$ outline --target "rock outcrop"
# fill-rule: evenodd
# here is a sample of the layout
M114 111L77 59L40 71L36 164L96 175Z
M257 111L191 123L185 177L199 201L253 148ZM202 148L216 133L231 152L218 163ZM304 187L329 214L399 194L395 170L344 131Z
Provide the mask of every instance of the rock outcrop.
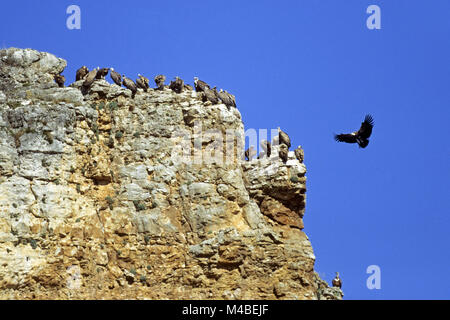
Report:
M98 79L83 96L80 81L61 89L52 78L64 70L66 61L48 53L11 48L0 51L0 299L334 299L342 297L330 288L314 272L315 255L303 228L302 218L305 210L306 169L290 151L287 164L270 158L243 162L240 151L244 137L244 128L238 109L219 104L204 103L198 93L188 89L178 94L169 89L141 91L132 99L130 90ZM216 152L218 134L226 137L223 142L232 157L223 162L223 153Z

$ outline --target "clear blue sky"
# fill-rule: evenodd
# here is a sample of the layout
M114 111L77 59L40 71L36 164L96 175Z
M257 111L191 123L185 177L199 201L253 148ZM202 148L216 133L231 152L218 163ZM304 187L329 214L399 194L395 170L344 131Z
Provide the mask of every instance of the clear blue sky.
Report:
M450 142L450 1L381 0L209 1L104 1L22 0L2 2L0 25L0 46L8 47L32 48L53 53L68 60L68 66L64 73L70 83L78 67L114 66L116 70L133 78L139 73L152 77L160 72L171 78L178 75L192 84L194 75L235 94L246 128L282 128L290 135L294 146L304 146L308 181L305 227L317 257L316 270L330 283L335 271L340 271L346 299L450 299L449 273L450 269ZM374 131L367 149L333 141L333 133L356 131L367 112L375 118ZM366 267L377 264L381 269L381 290L366 289ZM366 9L371 3L381 7L381 30L368 30ZM66 9L72 3L81 7L81 30L68 30Z

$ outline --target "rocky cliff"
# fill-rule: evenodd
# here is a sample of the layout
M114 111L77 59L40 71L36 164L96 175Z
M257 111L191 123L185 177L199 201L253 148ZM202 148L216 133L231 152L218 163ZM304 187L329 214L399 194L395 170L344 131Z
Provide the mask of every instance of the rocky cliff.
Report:
M48 53L11 48L0 51L0 299L340 299L340 290L328 287L314 272L315 255L303 228L302 218L305 211L306 169L290 152L288 163L265 158L248 162L241 160L244 126L238 109L203 101L197 92L187 89L178 94L168 89L139 91L133 99L129 90L103 80L95 81L88 91L82 93L80 81L61 89L52 78L64 70L66 61ZM217 152L218 136L226 137L220 142L228 152Z

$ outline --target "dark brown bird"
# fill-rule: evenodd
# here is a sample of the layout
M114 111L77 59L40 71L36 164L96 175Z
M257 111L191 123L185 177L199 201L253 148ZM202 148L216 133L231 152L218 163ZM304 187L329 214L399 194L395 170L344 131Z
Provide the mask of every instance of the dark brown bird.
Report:
M228 107L236 107L234 96L225 91L224 92L221 88L218 94L218 95L218 96L222 102L224 104Z
M133 80L132 80L128 78L124 76L126 75L122 75L122 84L132 92L132 98L134 98L137 91L137 87Z
M57 83L59 87L63 88L64 86L65 80L65 76L61 75L62 74L58 74L54 76L54 79L56 83Z
M98 67L98 71L95 78L96 79L98 80L105 79L105 77L108 73L110 69L108 68L103 68L99 69Z
M149 79L146 77L140 74L138 74L138 77L142 79L144 82L147 89L149 88Z
M368 113L363 121L359 130L348 134L342 134L334 135L335 140L339 142L353 143L357 143L360 148L366 148L369 143L368 139L371 135L374 123L372 116Z
M95 81L98 70L98 68L92 70L87 74L83 83L83 87L87 89L88 88L91 86L94 81Z
M255 149L254 150L254 146L250 146L250 148L245 151L245 157L247 161L251 161L254 156L256 156L257 153Z
M210 87L207 83L203 81L198 79L198 77L194 77L194 85L196 92L205 92L206 89L210 89Z
M266 140L262 140L260 143L261 148L264 150L264 154L268 157L270 157L271 153L271 146L270 142L269 142Z
M298 146L297 149L294 150L294 153L297 159L298 159L300 163L303 163L304 157L304 152L301 146Z
M145 79L140 75L137 76L139 76L137 80L136 78L136 83L137 87L142 89L146 92L147 92L148 86Z
M283 144L285 144L288 148L288 150L291 146L291 142L289 136L278 127L279 137L279 141L280 145Z
M84 79L89 72L88 68L85 66L83 66L77 70L76 73L76 81L78 81Z
M184 87L184 81L178 77L175 77L175 80L170 82L169 88L175 92L177 93L181 93L183 91Z
M214 105L218 104L220 101L218 97L218 94L216 90L205 88L205 90L203 93L203 102L205 102L209 101Z
M288 153L289 151L287 145L283 144L280 144L279 151L279 156L283 163L286 163L288 160Z
M116 84L119 86L122 86L122 78L120 74L113 69L115 68L110 68L110 76L111 78L114 82Z
M334 287L336 287L341 288L342 286L342 281L339 277L339 272L336 272L336 276L332 281L333 288Z
M157 88L158 90L162 90L164 89L164 85L166 78L164 75L158 75L154 78L155 84L156 82Z

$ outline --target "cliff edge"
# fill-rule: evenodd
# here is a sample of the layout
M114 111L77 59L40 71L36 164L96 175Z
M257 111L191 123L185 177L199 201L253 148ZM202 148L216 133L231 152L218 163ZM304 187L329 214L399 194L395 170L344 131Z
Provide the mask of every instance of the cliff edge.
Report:
M59 89L53 77L64 70L67 62L51 54L28 49L0 49L0 299L341 299L342 291L327 286L314 271L315 258L309 239L303 231L303 215L305 211L306 169L290 152L287 164L268 158L242 162L241 148L244 140L244 126L238 109L203 101L197 92L187 89L178 94L169 89L140 91L132 99L130 90L98 79L83 96L81 80ZM225 137L221 142L232 156L223 161L223 153L217 152L217 136Z

